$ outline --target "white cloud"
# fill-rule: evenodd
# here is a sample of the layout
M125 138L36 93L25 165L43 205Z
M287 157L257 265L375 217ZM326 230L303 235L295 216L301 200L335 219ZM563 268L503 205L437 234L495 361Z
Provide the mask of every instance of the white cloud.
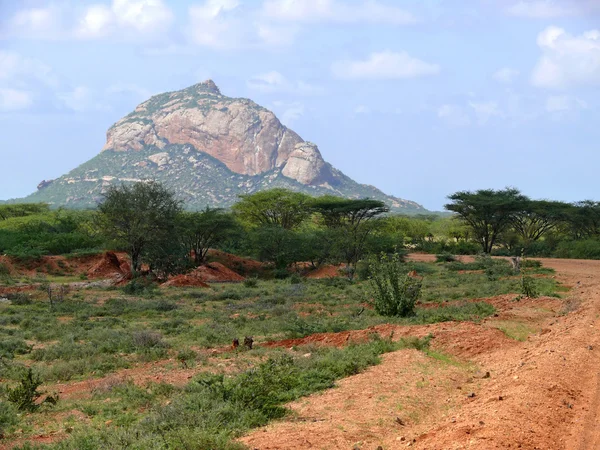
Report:
M81 37L88 37L90 38L103 37L114 31L116 19L112 10L108 7L104 5L91 5L81 18L76 34Z
M574 15L578 13L580 10L572 5L567 6L553 0L532 0L530 1L521 1L510 6L506 11L511 15L521 17L537 19L548 19Z
M437 116L442 120L448 125L452 127L463 127L468 126L472 123L469 117L461 106L455 105L446 104L439 107L437 111Z
M350 3L346 1L332 0L266 0L263 5L263 12L265 16L276 20L296 22L320 22L357 23L361 22L370 23L379 23L395 25L403 25L415 23L416 19L411 13L395 6L390 6L375 0L367 0L356 3Z
M332 72L337 78L346 79L404 79L438 74L441 68L435 64L431 64L410 56L408 53L404 52L397 53L389 51L384 51L377 53L372 53L368 59L363 61L354 61L348 60L335 62L332 66Z
M600 85L600 30L590 30L578 36L571 35L561 28L550 26L538 35L537 44L543 52L530 78L534 86L547 88L562 88L575 85Z
M76 36L86 38L94 38L112 35L118 35L123 33L127 36L146 36L162 32L168 29L172 23L174 18L172 11L167 7L163 0L112 0L110 7L103 4L94 4L88 7L84 14L80 19L79 26L76 30Z
M95 111L103 110L105 111L111 109L106 105L101 102L95 92L84 86L77 86L71 90L57 93L56 96L63 106L76 112Z
M197 45L219 49L236 48L246 43L245 35L248 29L246 23L236 14L241 2L237 0L207 0L204 4L193 6L189 8L190 25L190 34L193 42Z
M55 39L60 37L62 30L62 9L52 4L46 7L24 9L17 11L7 24L9 34L13 34L22 37L34 38Z
M486 124L489 120L491 118L495 116L501 117L502 114L496 102L469 102L469 106L473 109L477 118L479 124L482 125Z
M254 77L247 82L248 87L255 90L266 93L283 92L305 95L310 95L319 94L323 92L322 88L308 84L308 83L301 81L292 82L280 73L276 71L272 71L267 73L261 74Z
M517 70L506 67L500 69L493 74L494 79L498 82L508 84L513 82L517 77L521 73Z
M14 111L26 109L32 105L33 101L33 94L27 91L7 88L0 88L0 111Z
M12 51L0 50L0 81L6 82L16 85L22 85L28 83L34 80L48 86L56 86L58 83L57 76L54 72L51 67L38 60L26 57Z
M275 110L280 112L280 121L286 126L290 127L299 119L304 116L305 112L305 105L299 102L287 103L280 101L273 102L273 106Z
M588 106L586 102L580 99L569 96L564 95L560 96L549 96L546 100L546 111L552 113L560 113L575 110L584 109Z
M173 13L162 0L113 0L112 4L112 8L118 24L125 29L133 29L143 34L150 33L157 33L169 27L173 20Z
M79 2L64 0L43 8L25 8L17 11L7 24L7 35L48 40L81 38L86 39L112 37L119 39L127 39L135 37L159 37L162 32L166 31L173 22L174 16L172 12L166 5L164 0L112 0L109 4L103 3L95 3L85 7L80 6Z

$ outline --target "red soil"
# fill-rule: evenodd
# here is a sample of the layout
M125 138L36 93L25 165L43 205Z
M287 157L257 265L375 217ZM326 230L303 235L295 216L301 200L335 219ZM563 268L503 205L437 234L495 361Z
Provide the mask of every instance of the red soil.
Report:
M239 282L244 281L245 278L222 264L218 262L212 262L199 267L192 272L194 274L206 282Z
M345 276L342 271L346 267L344 263L336 266L334 265L324 265L310 272L306 276L306 278L315 279L319 279L339 277Z
M384 355L382 364L340 382L339 387L292 403L295 416L251 433L241 440L251 447L262 450L281 449L397 448L436 449L600 449L600 318L600 261L575 261L547 259L544 264L557 270L559 279L574 288L567 299L526 299L516 302L507 295L491 300L499 310L498 315L480 323L438 324L427 327L408 327L410 334L433 333L432 347L459 357L459 364L443 363L415 352L405 350ZM525 342L508 339L495 325L517 323L533 329ZM311 337L312 341L339 343L339 338ZM350 332L350 340L361 337L361 332ZM433 260L420 255L410 258L414 260Z
M118 254L107 250L94 265L87 270L87 276L92 279L101 278L103 279L108 278L122 277L123 278L131 278L131 269L124 253Z

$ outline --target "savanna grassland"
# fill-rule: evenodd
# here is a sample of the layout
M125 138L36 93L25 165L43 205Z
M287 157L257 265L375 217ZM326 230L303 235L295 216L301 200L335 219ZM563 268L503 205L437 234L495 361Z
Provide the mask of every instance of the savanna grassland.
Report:
M425 328L432 324L448 322L471 322L481 326L487 321L515 341L537 331L534 325L499 317L497 305L508 302L517 305L529 301L522 299L523 277L514 275L508 261L483 258L465 263L441 256L438 262L404 262L401 271L413 273L422 283L421 295L413 315L405 318L380 316L372 307L372 284L363 277L351 281L344 277L313 279L296 274L282 280L249 277L242 283L212 283L209 288L160 287L152 283L130 283L120 287L104 287L81 280L78 273L46 274L44 264L19 272L18 262L1 275L0 332L0 377L6 393L23 381L29 368L41 384L34 409L19 411L18 404L2 399L0 414L3 438L0 442L4 448L47 445L53 448L239 448L236 438L252 429L290 414L285 403L334 386L338 380L359 373L380 362L380 355L406 348L416 349L434 360L454 359L441 348L432 349L436 330ZM535 282L536 295L559 297L560 288L550 270L533 264L526 270ZM344 335L342 344L332 338L332 346L310 337ZM253 337L252 350L244 345L244 337ZM232 348L233 339L239 339L240 347ZM296 339L296 344L288 346L289 339ZM58 401L43 402L47 396Z

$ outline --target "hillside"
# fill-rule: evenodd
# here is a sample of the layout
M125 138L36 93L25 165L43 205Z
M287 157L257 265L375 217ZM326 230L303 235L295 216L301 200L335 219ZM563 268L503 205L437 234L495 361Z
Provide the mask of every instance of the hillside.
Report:
M77 208L94 207L102 197L102 193L110 184L133 182L152 179L165 183L183 200L188 208L227 207L236 202L239 195L276 187L283 187L315 195L331 194L351 198L369 197L385 201L394 211L403 212L425 211L420 204L387 195L374 187L357 183L324 161L317 146L304 140L293 131L283 125L273 113L248 99L225 97L212 80L185 89L153 96L111 127L107 133L107 141L100 154L58 179L40 183L36 192L24 199L28 202L47 202L54 206L65 206Z

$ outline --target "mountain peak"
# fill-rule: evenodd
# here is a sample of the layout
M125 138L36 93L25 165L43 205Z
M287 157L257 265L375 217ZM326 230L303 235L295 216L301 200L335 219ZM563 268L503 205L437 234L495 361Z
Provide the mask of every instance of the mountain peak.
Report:
M187 89L192 89L200 92L211 93L218 95L222 95L220 90L216 84L212 79L208 79L204 81L194 85Z

